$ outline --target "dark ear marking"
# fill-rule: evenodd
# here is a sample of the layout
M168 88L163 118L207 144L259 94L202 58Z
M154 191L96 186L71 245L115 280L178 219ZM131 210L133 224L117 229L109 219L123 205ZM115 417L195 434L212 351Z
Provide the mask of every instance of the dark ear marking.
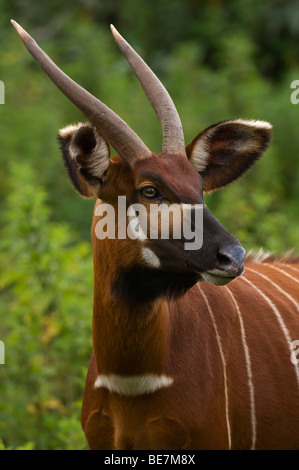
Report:
M103 183L105 179L106 173L110 160L110 151L109 146L106 141L102 138L92 126L86 123L79 123L74 125L68 126L59 131L58 138L64 163L69 176L74 187L83 197L98 197Z
M209 127L200 133L187 147L187 155L191 163L200 173L204 181L204 191L209 192L217 190L229 184L239 178L250 169L253 165L262 155L270 142L272 126L268 122L260 121L249 121L241 119L233 120L221 121Z

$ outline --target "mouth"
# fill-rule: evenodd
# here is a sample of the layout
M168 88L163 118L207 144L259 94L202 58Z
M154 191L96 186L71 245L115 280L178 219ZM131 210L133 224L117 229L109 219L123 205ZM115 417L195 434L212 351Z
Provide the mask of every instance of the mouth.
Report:
M219 286L223 286L234 280L237 277L241 275L244 271L244 269L241 270L237 273L233 275L232 274L228 272L228 273L215 269L213 270L207 271L199 273L200 277L199 281L205 281L209 282L214 285Z

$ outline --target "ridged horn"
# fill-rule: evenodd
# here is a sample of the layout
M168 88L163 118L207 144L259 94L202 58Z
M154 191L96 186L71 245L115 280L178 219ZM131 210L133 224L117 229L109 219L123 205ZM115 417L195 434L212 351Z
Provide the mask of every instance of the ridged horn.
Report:
M118 32L113 25L110 25L111 30L117 44L129 63L131 67L138 79L162 125L163 137L163 151L170 153L174 153L186 155L183 131L181 121L175 106L169 94L164 86L150 68L127 42Z
M150 156L151 152L134 131L116 114L103 103L75 82L62 71L49 57L20 25L13 20L10 20L29 52L52 81L73 104L82 111L87 118L96 128L101 136L109 142L114 148L128 163L132 164L137 160Z

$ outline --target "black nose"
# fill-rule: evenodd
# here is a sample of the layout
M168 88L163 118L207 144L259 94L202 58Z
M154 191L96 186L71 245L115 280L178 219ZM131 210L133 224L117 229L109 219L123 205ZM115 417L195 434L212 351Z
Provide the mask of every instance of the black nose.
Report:
M231 276L236 276L242 274L244 267L245 250L239 245L225 245L227 246L220 247L217 256L218 264L219 262L219 267L227 273L233 275Z

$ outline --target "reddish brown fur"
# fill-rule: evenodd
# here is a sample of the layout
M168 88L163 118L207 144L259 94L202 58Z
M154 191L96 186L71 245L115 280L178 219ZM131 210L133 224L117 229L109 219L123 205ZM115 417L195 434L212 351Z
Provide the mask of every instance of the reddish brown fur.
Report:
M214 327L203 297L202 292L206 295L213 310L227 365L229 408L229 419L231 428L232 448L247 449L251 447L252 435L248 378L238 315L226 287L216 287L206 283L201 283L189 290L185 296L174 302L159 301L147 311L144 307L131 311L126 311L125 306L115 304L103 310L104 301L96 292L94 306L97 317L94 323L96 349L89 369L82 413L82 422L90 447L96 449L228 449L228 435L225 417L225 404L223 370ZM255 390L257 449L299 449L299 396L294 367L290 360L290 353L279 324L270 306L240 277L227 286L236 298L243 318L252 366L253 383ZM93 385L99 371L96 366L95 355L101 365L102 371L126 374L155 372L168 374L176 379L171 387L146 396L127 398L111 393L104 389L95 389ZM244 275L268 296L277 307L291 334L292 340L299 339L298 310L265 280L246 270ZM295 282L276 272L266 265L248 263L249 267L268 276L299 303L299 289ZM105 274L96 269L96 282L104 282ZM292 272L299 282L299 265L295 265L298 273Z
M97 239L95 229L98 219L95 215L92 227L95 279L94 283L93 352L87 378L82 410L82 424L90 449L260 449L298 448L299 396L295 370L290 358L291 352L280 324L270 303L244 279L252 281L277 308L293 340L299 339L298 310L286 295L262 276L252 272L252 268L268 276L299 303L299 291L297 283L266 264L256 264L252 256L247 257L248 267L244 275L225 287L218 287L206 282L197 284L176 300L168 300L163 296L142 302L136 302L124 297L124 291L116 291L122 279L126 279L133 268L144 265L139 241L127 239L123 240ZM143 181L148 181L163 189L171 203L179 202L200 203L201 199L201 178L183 157L165 154L153 155L148 158L137 162L133 170L119 157L115 157L108 168L100 195L103 201L113 205L117 213L117 197L125 194L128 204L140 201L136 191ZM102 388L94 388L98 374L126 377L149 374L164 375L173 378L173 384L156 392L134 397L126 397ZM211 262L213 253L208 245L216 234L212 233L207 238L203 249L206 254L201 263ZM248 364L242 333L242 320L245 331L245 338L250 358L254 404L250 387ZM224 240L234 240L219 225L214 226ZM299 263L294 259L292 275L299 279ZM152 244L156 252L162 255L158 245ZM264 261L274 261L270 255ZM239 314L233 299L240 308Z

